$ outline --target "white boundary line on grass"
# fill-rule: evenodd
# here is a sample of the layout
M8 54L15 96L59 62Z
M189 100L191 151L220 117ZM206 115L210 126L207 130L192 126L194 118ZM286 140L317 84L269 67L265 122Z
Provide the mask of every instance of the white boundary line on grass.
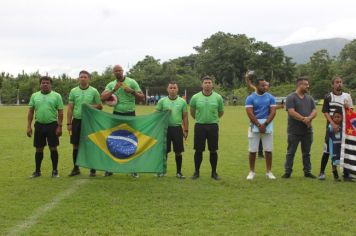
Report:
M55 196L51 201L46 204L41 206L34 211L29 217L22 222L13 227L9 230L7 235L18 235L22 233L29 228L34 225L37 224L39 218L54 208L64 199L68 197L72 194L82 185L89 182L87 179L83 179L76 181L74 184L64 191Z

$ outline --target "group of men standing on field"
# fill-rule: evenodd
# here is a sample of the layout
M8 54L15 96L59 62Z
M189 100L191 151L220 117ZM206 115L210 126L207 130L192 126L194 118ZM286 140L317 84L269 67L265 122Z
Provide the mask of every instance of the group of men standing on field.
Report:
M96 89L89 85L90 75L86 70L79 73L79 86L72 89L69 95L69 100L66 125L70 135L70 141L73 146L73 163L74 167L69 176L75 176L80 174L79 166L76 165L80 136L81 118L81 105L85 103L90 105L97 109L102 109L102 101L108 100L112 95L116 96L118 101L113 110L113 114L123 116L135 116L135 100L144 100L144 95L136 81L134 79L124 76L123 69L120 65L113 66L113 73L116 79L108 83L101 95ZM52 90L52 79L46 76L40 77L40 91L32 94L29 105L27 132L28 137L32 137L32 125L34 114L35 116L34 147L36 148L35 157L35 170L32 175L33 178L41 176L41 165L43 157L43 150L47 143L51 151L52 167L52 177L59 177L57 166L58 166L58 154L57 147L59 144L59 138L62 134L63 116L63 103L61 95ZM218 123L219 119L223 114L223 101L221 96L213 91L213 79L207 76L203 78L202 87L202 91L193 96L191 100L191 114L197 120L195 131L194 145L196 150L194 179L199 178L200 165L202 161L202 153L205 149L205 141L208 140L208 146L210 153L210 160L212 167L211 178L218 180L219 176L216 172L217 163L218 135ZM178 96L178 86L176 82L170 81L167 88L168 97L162 98L158 103L156 107L156 111L171 110L167 135L167 153L171 151L172 142L175 155L177 169L176 176L181 179L185 178L181 171L182 161L182 153L184 150L183 139L188 137L188 114L186 101ZM91 168L89 176L96 177L96 170ZM112 176L111 172L106 171L104 176ZM132 177L138 178L138 173L132 173ZM159 177L164 173L158 173Z
M89 85L90 73L84 70L79 73L79 85L70 91L67 115L67 129L70 135L70 141L73 146L73 168L69 176L75 176L80 174L80 170L76 163L80 138L81 126L81 105L85 103L97 109L102 109L102 102L110 99L112 95L116 96L118 101L113 110L113 115L128 116L135 116L135 102L144 100L144 96L138 84L134 79L124 76L123 69L119 64L112 68L116 79L107 84L106 88L100 95L97 89ZM52 177L59 177L58 170L58 153L57 148L62 131L63 119L63 103L61 95L52 90L52 81L50 77L45 76L40 78L40 91L32 94L29 104L27 135L32 137L32 122L35 115L34 145L36 149L35 156L35 170L31 177L35 178L41 176L41 165L43 157L43 150L48 142L52 163ZM202 91L194 95L190 101L190 114L195 119L194 134L194 157L195 171L191 179L198 179L206 143L210 154L211 178L218 181L220 177L217 173L219 128L218 123L224 112L223 97L213 90L213 78L205 75L202 79ZM290 178L292 173L294 156L299 143L301 143L304 176L310 178L317 178L311 173L310 150L313 139L312 121L316 116L316 111L313 99L307 94L309 86L307 78L298 78L296 91L288 95L286 102L286 109L288 113L288 145L283 178ZM273 128L273 122L276 112L276 100L268 91L269 85L264 79L260 78L255 81L256 90L247 97L245 105L250 122L248 133L249 147L249 163L250 171L247 177L248 180L253 180L255 176L255 158L261 140L266 158L266 177L271 180L276 178L272 172ZM167 154L171 151L172 143L176 162L176 178L185 179L182 173L182 154L184 150L183 139L187 138L189 129L187 104L185 100L178 96L178 84L172 80L167 87L168 96L159 100L156 107L157 111L171 110L167 134ZM336 124L331 117L336 106L353 106L350 95L342 92L342 79L336 76L332 81L332 92L324 99L323 113L335 132L340 129L340 124ZM326 146L322 159L321 170L319 179L325 179L325 168L329 154L329 146ZM96 170L91 168L89 176L96 177ZM353 180L344 172L344 180ZM112 176L111 172L106 171L104 176ZM139 178L137 173L132 173L132 177ZM165 173L157 173L159 177Z

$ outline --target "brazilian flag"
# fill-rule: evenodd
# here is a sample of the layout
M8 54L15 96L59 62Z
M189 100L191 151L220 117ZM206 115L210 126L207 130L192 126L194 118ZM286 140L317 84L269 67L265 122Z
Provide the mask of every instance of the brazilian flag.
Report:
M94 169L120 173L146 172L161 173L166 173L166 137L169 115L169 111L163 112L156 112L148 115L136 116L119 116L104 112L93 108L83 103L82 108L82 115L81 132L78 157L76 164L80 166Z

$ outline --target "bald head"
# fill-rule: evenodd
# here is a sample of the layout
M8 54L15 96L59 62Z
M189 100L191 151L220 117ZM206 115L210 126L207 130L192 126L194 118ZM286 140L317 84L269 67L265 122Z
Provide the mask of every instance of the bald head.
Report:
M113 73L117 80L122 81L123 81L124 78L123 73L123 69L121 65L115 65L113 68Z

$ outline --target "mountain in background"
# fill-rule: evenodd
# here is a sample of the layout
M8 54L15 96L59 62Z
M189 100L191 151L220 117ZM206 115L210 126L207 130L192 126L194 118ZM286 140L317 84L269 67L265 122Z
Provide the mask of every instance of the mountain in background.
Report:
M333 38L329 39L314 40L301 43L291 44L279 47L284 51L286 56L293 58L292 60L298 64L304 64L308 62L313 53L322 49L326 49L331 57L338 56L341 51L345 45L351 42L350 40L342 38Z

